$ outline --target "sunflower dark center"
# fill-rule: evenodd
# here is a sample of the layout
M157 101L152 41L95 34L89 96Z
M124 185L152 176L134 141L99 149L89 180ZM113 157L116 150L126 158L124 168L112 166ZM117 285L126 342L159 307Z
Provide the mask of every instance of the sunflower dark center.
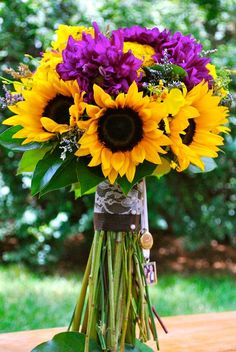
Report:
M113 152L122 151L129 151L142 140L143 134L143 125L138 113L128 108L123 109L119 108L120 109L108 109L103 116L99 119L98 126L98 137L101 143L102 143Z
M42 116L47 117L53 120L59 124L68 124L69 126L70 118L69 109L74 103L73 97L69 97L58 94L54 98L49 101L43 112Z
M181 135L181 137L183 144L188 145L190 145L192 143L196 128L196 124L194 120L194 119L190 118L192 119L189 119L189 126L183 131L187 134L183 135Z

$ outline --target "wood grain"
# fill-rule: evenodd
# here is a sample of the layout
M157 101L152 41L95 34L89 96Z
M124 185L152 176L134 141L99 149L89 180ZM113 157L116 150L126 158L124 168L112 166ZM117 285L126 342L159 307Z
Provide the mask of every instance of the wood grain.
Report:
M162 318L168 329L169 333L165 334L157 321L160 344L160 352L236 352L236 311L234 312L228 312L180 316ZM57 333L65 331L65 328L55 328L51 329L36 330L10 333L0 334L0 352L29 352L37 345L52 338ZM150 342L149 345L151 347L156 351L154 343Z

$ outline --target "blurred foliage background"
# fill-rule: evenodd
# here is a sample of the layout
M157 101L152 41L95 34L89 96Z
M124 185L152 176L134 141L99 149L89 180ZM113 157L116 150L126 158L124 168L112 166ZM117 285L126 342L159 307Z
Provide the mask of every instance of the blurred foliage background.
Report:
M24 53L39 57L41 51L45 50L53 39L54 31L60 23L75 25L90 25L95 19L104 30L108 24L111 29L123 26L130 26L136 24L149 27L157 26L162 29L166 27L174 31L181 31L185 34L191 33L204 44L204 50L217 49L213 56L213 63L235 70L236 44L236 0L168 0L163 2L146 0L85 0L6 0L0 2L0 74L4 75L4 68L9 67L16 68L19 62L27 62ZM30 195L30 175L16 176L17 165L21 155L1 148L0 153L0 260L4 263L23 262L35 267L53 267L61 260L68 261L73 260L83 262L86 258L85 251L89 248L92 236L93 196L88 196L74 201L74 195L67 189L55 192L38 199ZM214 239L221 243L236 245L235 235L236 223L236 121L234 104L230 117L232 133L226 137L226 143L217 161L218 167L214 172L207 174L171 174L158 181L150 178L148 182L149 214L152 231L171 238L183 237L185 245L191 250L207 245ZM231 90L235 96L236 86L235 75L232 76ZM6 117L7 112L0 111L0 120ZM80 245L75 247L75 242Z

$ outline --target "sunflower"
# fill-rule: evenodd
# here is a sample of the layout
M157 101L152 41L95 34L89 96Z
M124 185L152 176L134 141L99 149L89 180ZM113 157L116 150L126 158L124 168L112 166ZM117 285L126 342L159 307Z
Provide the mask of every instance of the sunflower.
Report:
M155 164L161 164L162 162L159 153L167 153L162 147L170 144L169 138L157 127L160 120L157 114L157 103L151 102L148 96L143 97L143 93L138 91L137 85L134 81L128 90L127 94L121 93L114 99L101 88L94 84L94 99L97 105L87 105L86 109L89 117L88 121L78 121L78 127L85 130L85 132L79 141L80 147L75 154L78 156L91 155L92 158L88 166L93 167L100 165L104 176L108 178L111 183L114 183L118 175L123 176L125 175L129 182L133 181L135 174L137 165L141 163L145 160Z
M58 134L64 133L77 126L77 120L79 113L83 113L83 93L81 94L78 86L77 81L65 82L54 76L54 81L34 80L33 85L31 90L23 90L22 93L24 100L9 108L15 115L5 120L3 123L7 125L16 126L21 125L23 128L14 135L13 138L21 138L25 139L22 144L26 144L32 142L44 142L54 138ZM79 109L76 117L73 113L73 117L69 111L75 103Z
M203 81L187 93L174 88L167 97L164 103L166 106L166 118L169 122L169 132L165 129L166 133L172 141L171 148L177 159L178 163L177 170L182 171L188 167L190 163L195 165L204 171L204 164L201 158L206 157L214 158L218 156L219 146L224 144L223 138L218 134L221 132L229 132L228 128L224 126L228 121L227 117L228 111L227 107L219 106L221 98L213 95L213 91L208 89L208 84ZM171 103L175 100L175 104Z

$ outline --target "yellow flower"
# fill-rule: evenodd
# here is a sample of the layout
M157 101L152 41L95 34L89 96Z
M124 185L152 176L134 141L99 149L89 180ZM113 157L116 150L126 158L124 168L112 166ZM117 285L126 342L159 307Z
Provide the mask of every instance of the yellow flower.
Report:
M64 133L77 126L78 113L76 117L72 110L73 115L71 114L70 109L75 104L81 108L77 111L82 114L84 108L83 97L83 92L81 95L78 85L76 81L65 82L59 79L55 75L53 81L35 80L31 90L23 90L22 93L24 100L9 108L15 115L3 121L4 124L14 126L22 126L23 128L12 137L17 138L21 138L25 139L22 144L26 144L32 142L44 142L54 138L58 134Z
M208 68L209 73L212 77L214 79L218 78L217 77L216 69L215 65L208 63L206 66L207 70Z
M33 81L42 80L54 81L54 75L56 80L56 77L58 80L59 76L56 70L57 63L58 64L62 62L62 53L57 51L48 51L44 53L39 65L36 70L32 78L35 80Z
M188 167L190 163L195 165L204 171L204 165L200 157L209 157L214 158L218 156L219 146L224 144L223 137L219 136L219 132L227 132L229 129L223 125L228 122L227 116L228 112L228 108L219 105L221 98L217 96L214 96L212 90L208 90L208 84L203 81L186 94L179 91L179 100L175 98L176 104L171 110L171 101L168 102L172 94L177 95L176 92L172 93L173 89L166 99L165 104L169 108L166 112L168 115L170 132L168 136L172 140L171 148L178 161L177 171L182 171Z
M49 80L54 78L50 75L55 75L59 77L56 71L56 66L62 62L62 52L65 48L67 44L68 39L70 35L76 40L82 40L82 33L90 34L94 37L94 29L91 27L87 28L82 26L75 26L59 25L58 29L56 30L57 40L51 43L53 51L51 50L44 52L42 58L38 67L33 76L35 80L44 79Z
M214 80L214 93L222 98L226 97L229 93L230 92L226 89L222 87L222 80L217 74L215 65L208 63L206 66L207 70L208 68L209 73L212 77Z
M129 51L127 50L131 50L134 56L139 59L143 61L142 67L143 66L150 66L154 64L155 62L152 57L155 53L155 51L150 45L137 43L138 42L124 42L124 51L125 53Z
M90 118L86 121L78 121L78 127L86 131L79 141L80 147L76 153L77 156L91 155L92 159L88 165L91 167L101 165L104 176L108 178L111 183L114 183L118 175L123 176L125 175L129 182L133 181L135 174L137 165L144 162L146 160L155 164L162 164L159 154L167 153L162 147L170 144L170 139L157 127L160 120L157 113L157 103L151 102L148 96L143 97L143 93L138 91L137 85L134 81L129 89L127 94L121 93L114 99L101 88L94 84L94 99L97 105L87 105L86 109L87 113Z
M68 39L70 35L76 40L81 40L82 38L82 33L91 34L91 36L94 36L94 29L91 27L88 28L83 26L70 26L61 24L56 31L57 39L53 42L51 43L53 50L58 50L56 51L62 52L63 49L65 49Z

